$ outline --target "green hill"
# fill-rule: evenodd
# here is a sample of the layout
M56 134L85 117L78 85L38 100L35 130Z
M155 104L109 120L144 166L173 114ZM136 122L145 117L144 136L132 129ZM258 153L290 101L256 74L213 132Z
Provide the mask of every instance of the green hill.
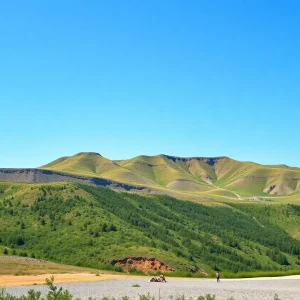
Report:
M122 182L147 185L153 183L142 176L138 176L133 172L122 167L116 163L104 157L97 153L91 152L82 152L70 157L63 157L56 160L40 168L45 169L59 171L80 175L101 177L104 178Z
M163 155L151 156L140 156L127 160L122 160L112 161L96 153L79 153L73 156L61 158L39 168L44 169L86 176L94 176L112 180L114 181L146 187L153 191L171 195L182 198L198 199L207 198L220 199L221 202L225 199L244 199L254 197L270 197L284 195L290 195L293 202L300 200L298 193L300 190L300 168L293 168L283 165L260 165L255 163L238 161L225 157L206 158L196 157L186 158Z
M27 256L31 256L68 264L87 267L113 269L111 261L127 257L154 257L177 271L188 271L204 274L217 270L236 272L261 270L268 271L299 269L300 243L298 239L300 209L297 205L228 203L209 206L160 195L140 195L131 193L117 192L108 189L70 183L32 184L0 183L0 251ZM169 161L167 157L156 157L157 162ZM185 172L184 163L180 162L182 169L177 165L178 172Z

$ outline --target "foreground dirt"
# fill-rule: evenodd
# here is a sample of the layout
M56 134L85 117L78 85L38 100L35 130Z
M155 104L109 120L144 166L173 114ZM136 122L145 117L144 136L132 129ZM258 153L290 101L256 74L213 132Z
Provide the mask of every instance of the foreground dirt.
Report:
M89 282L93 282L107 280L126 278L131 278L134 276L126 275L102 274L80 273L58 274L52 274L48 274L32 275L23 275L19 276L11 275L0 275L0 287L21 286L39 284L45 284L46 278L49 278L54 275L55 283L66 283ZM133 277L137 278L140 276L135 276Z
M226 300L230 299L243 300L268 300L275 299L275 295L278 295L279 299L286 300L300 300L299 281L299 276L295 276L271 278L239 279L221 279L221 283L217 283L215 279L167 278L167 283L158 283L148 282L147 277L139 278L136 276L112 276L118 280L108 280L104 281L104 278L111 277L104 274L100 281L95 282L69 283L63 286L65 288L78 299L87 300L91 297L95 299L102 299L105 297L113 297L120 299L125 296L131 299L139 299L141 295L147 295L148 293L156 299L174 299L183 295L185 299L198 299L199 295L203 296L208 294L215 295L217 300ZM25 286L7 287L6 292L12 295L19 296L26 295L30 288L45 294L49 291L47 286L43 285L36 286ZM71 277L67 278L69 279L74 276L74 274L64 274ZM84 275L76 274L83 280Z
M0 275L0 287L7 287L45 284L46 278L50 278L53 275L55 279L55 283L73 283L86 282L109 281L115 279L134 279L142 278L146 283L148 280L148 278L144 276L124 275L99 273L98 274L86 273L79 273L57 274L52 274L48 274L32 275L24 275L20 276L10 275ZM270 277L251 278L233 279L222 279L222 281L232 282L245 281L265 281L296 280L294 279L300 280L300 275L292 275L294 276ZM166 278L172 281L190 282L194 281L196 282L211 281L212 279L185 278L184 278Z

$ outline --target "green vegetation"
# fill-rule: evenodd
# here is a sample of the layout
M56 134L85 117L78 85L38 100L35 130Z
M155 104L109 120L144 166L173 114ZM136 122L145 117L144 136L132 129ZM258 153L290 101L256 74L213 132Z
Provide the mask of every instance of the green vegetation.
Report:
M9 254L39 258L66 264L119 271L123 269L111 265L111 260L131 256L155 257L174 269L178 274L208 276L218 270L234 273L264 271L283 272L300 271L300 242L292 237L289 233L296 232L300 228L299 217L300 207L295 205L259 204L238 204L230 203L226 205L208 206L188 201L179 200L166 196L143 196L136 194L115 192L109 189L73 184L58 183L41 185L0 183L0 247ZM132 269L137 274L142 274L140 270Z
M41 167L43 169L58 171L80 175L99 177L134 185L147 187L153 191L167 193L177 198L202 200L207 198L219 201L238 200L254 197L266 198L281 195L288 195L288 197L282 198L283 202L289 199L293 202L300 203L300 169L281 165L261 165L249 162L240 162L227 157L207 158L194 157L192 158L183 158L164 155L150 156L140 156L127 160L112 161L96 153L79 153L73 156L61 158Z
M247 278L267 277L276 277L283 276L300 275L300 270L287 270L283 271L265 271L245 272L240 272L236 273L228 272L222 272L222 278Z

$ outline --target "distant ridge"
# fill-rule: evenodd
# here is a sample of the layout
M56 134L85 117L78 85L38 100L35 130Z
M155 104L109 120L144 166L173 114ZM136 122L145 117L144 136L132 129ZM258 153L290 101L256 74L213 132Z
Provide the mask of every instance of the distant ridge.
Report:
M81 176L60 172L53 171L49 170L29 168L24 169L12 168L0 168L0 181L16 182L33 183L39 183L62 182L73 182L90 185L98 186L107 187L120 190L129 191L142 191L144 188L112 181L106 179L95 177Z
M237 161L225 156L213 157L182 157L163 154L152 156L141 155L127 160L110 160L94 152L81 152L70 157L49 164L41 167L43 169L48 169L70 173L77 174L100 177L116 181L139 186L145 186L151 189L156 189L202 195L206 193L213 192L228 194L226 191L233 192L234 196L245 197L291 194L300 190L300 168L292 168L282 165L265 166L251 162L243 162Z
M238 161L225 156L213 157L180 157L163 154L152 156L141 155L127 160L110 160L95 152L80 152L74 155L62 157L36 169L16 169L8 173L8 169L0 169L0 181L43 182L69 181L95 185L100 185L120 189L172 195L176 197L199 199L229 198L239 200L257 197L300 194L300 169L283 165L261 165L256 163Z

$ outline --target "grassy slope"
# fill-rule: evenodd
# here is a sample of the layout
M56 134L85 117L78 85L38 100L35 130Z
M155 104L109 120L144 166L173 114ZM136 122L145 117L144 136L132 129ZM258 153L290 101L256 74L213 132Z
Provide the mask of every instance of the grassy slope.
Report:
M216 267L224 271L282 270L286 268L282 262L282 258L287 258L292 268L297 268L298 258L296 249L300 249L300 243L290 237L283 229L295 236L300 227L297 209L289 207L289 220L281 212L282 208L287 206L257 204L248 209L246 205L234 206L233 202L229 205L206 206L188 201L182 201L164 196L141 196L133 194L115 192L107 189L71 184L53 184L41 185L0 183L0 231L1 247L7 247L10 253L17 252L63 263L96 268L106 268L112 259L128 256L137 256L156 257L181 272L194 268L210 273ZM262 214L268 206L272 207L268 214Z
M37 261L25 261L18 259L20 257L12 258L4 258L0 257L0 275L29 275L50 274L73 273L92 273L97 274L98 270L93 269L66 265L54 263L53 262L41 263Z
M284 165L278 165L266 166L248 162L239 162L226 157L214 158L188 158L188 159L163 155L151 156L140 156L127 160L112 161L94 153L80 153L73 156L59 159L40 168L90 176L96 176L127 183L146 186L160 190L165 193L170 193L177 197L183 192L186 196L193 199L193 196L214 197L222 192L223 196L231 198L262 196L262 197L288 194L292 196L293 201L300 201L297 191L300 191L300 168L291 168Z
M123 168L116 163L102 156L97 153L89 153L79 153L71 157L64 157L48 164L42 167L44 169L54 170L59 171L81 175L101 177L118 181L122 182L147 185L151 185L153 183L142 176L138 176L134 173L129 170Z
M239 204L230 202L230 205L237 208L242 211L246 213L254 216L259 222L263 222L267 218L271 222L278 225L289 233L293 238L300 240L300 209L299 211L300 206L298 206L291 204L284 205L284 204L277 205L269 204L260 205L256 205L252 203L245 203Z

